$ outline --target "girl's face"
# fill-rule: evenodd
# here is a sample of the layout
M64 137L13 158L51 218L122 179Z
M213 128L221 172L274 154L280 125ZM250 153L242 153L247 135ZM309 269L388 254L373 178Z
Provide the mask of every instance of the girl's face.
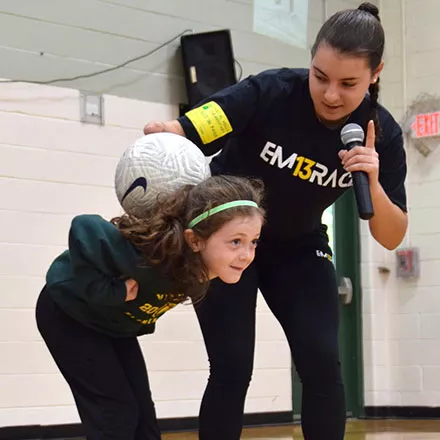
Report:
M317 50L311 64L309 82L310 91L316 113L321 121L333 123L342 120L352 113L361 103L367 92L370 84L375 83L383 67L383 61L373 73L369 67L367 58L353 55L343 54L325 44L321 44Z
M237 217L226 223L206 240L201 239L196 236L192 230L186 230L186 236L187 240L192 249L199 252L208 270L210 279L219 278L224 282L230 284L237 283L240 279L243 272L251 263L254 259L257 242L259 238L263 220L260 215L256 214L252 216L242 217Z

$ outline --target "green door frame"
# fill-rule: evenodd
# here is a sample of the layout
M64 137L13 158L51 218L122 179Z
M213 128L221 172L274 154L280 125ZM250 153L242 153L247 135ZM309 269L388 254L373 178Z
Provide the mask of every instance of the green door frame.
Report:
M353 289L353 298L350 305L341 305L340 326L340 332L339 336L341 351L341 364L346 392L346 400L348 413L353 417L360 417L364 415L363 354L362 319L362 304L360 270L360 247L359 218L355 199L353 191L348 191L335 203L334 214L335 218L334 225L334 234L336 262L336 270L338 278L347 277L351 278Z
M341 363L346 393L347 413L348 417L358 418L364 415L363 357L362 330L362 302L360 284L360 251L359 220L356 203L353 191L347 191L333 206L334 259L338 279L345 277L350 278L353 286L353 298L350 305L340 305L340 331ZM292 362L293 403L294 420L300 420L302 388L300 381Z

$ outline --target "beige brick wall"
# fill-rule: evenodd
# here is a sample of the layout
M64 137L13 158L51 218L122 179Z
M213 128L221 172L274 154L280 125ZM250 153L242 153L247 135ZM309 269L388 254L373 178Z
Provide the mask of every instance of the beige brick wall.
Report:
M410 141L405 143L408 159L408 173L407 185L409 213L409 229L402 246L416 246L420 248L421 276L416 280L397 280L395 276L395 253L380 249L372 240L363 224L362 247L364 310L364 344L366 405L419 406L440 406L440 388L438 379L440 372L440 227L437 220L440 209L440 183L439 148L427 158L420 155ZM440 3L435 0L420 1L410 0L381 0L380 5L382 18L387 35L386 65L382 80L381 100L397 120L401 120L407 108L420 93L440 94L440 40L438 36L438 22L440 18ZM379 265L387 267L392 271L389 275L380 275L378 269Z

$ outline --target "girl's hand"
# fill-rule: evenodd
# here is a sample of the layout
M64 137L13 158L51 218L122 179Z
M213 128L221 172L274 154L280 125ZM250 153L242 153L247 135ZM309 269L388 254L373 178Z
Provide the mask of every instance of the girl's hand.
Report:
M125 282L127 294L125 302L130 301L136 299L138 292L139 287L137 282L133 279L127 279Z

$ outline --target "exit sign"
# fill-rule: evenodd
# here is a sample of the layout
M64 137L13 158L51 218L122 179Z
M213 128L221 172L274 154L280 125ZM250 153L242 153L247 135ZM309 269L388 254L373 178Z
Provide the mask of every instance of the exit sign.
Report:
M440 111L439 111L429 113L419 114L415 115L415 120L411 126L412 132L412 137L417 139L422 138L432 137L436 137L440 136Z

